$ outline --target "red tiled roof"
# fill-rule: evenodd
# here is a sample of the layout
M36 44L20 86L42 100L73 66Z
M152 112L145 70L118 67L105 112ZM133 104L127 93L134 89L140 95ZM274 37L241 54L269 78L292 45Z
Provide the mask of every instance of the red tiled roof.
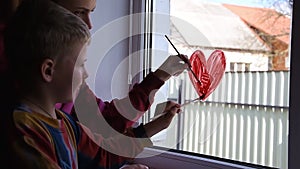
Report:
M231 5L227 4L223 4L224 8L225 7L240 17L245 22L256 28L261 30L271 35L277 36L278 39L287 44L289 44L290 40L289 36L290 30L290 18L289 18L284 15L283 15L272 9L264 8L260 8L250 7Z

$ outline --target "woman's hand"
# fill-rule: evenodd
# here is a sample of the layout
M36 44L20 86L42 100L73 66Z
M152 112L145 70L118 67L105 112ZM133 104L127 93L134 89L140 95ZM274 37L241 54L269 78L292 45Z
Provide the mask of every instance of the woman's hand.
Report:
M157 77L164 81L168 80L171 76L177 76L183 72L183 71L189 67L189 61L186 55L179 55L181 56L175 55L170 55L163 63L154 73Z
M169 126L172 121L173 118L176 114L181 112L180 106L179 104L172 101L169 101L158 104L156 107L155 114L163 114L161 115L150 122L145 124L144 127L147 136L150 137L164 129L165 129Z

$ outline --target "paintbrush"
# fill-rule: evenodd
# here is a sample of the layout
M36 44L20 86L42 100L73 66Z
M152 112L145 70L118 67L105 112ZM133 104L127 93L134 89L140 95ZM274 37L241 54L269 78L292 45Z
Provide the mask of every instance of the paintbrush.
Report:
M166 34L165 36L166 38L172 46L177 53L178 54L177 56L183 61L190 66L189 67L189 68L195 78L200 85L201 83L201 82L197 77L191 68L192 67L189 61L182 55L181 55L177 49L167 36ZM204 94L203 96L189 101L182 104L181 105L180 107L183 107L194 102L199 101L203 98L201 97L204 97ZM151 120L153 120L160 117L166 113L164 112L162 113L161 113L157 115L150 119Z
M194 77L200 85L201 83L201 82L197 77L193 70L190 68L192 67L190 63L187 59L187 57L186 59L183 55L182 56L174 45L170 40L166 34L165 36L166 38L171 45L177 53L178 55L177 56L183 61L187 64L188 64L189 68L189 69Z
M181 108L194 102L202 100L201 99L201 97L194 99L186 102L180 105ZM149 119L152 120L156 119L164 115L166 112L163 112Z

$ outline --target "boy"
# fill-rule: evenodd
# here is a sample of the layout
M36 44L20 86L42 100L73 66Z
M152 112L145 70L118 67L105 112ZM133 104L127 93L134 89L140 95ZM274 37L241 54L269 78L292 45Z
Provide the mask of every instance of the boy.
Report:
M16 106L12 114L12 122L8 138L10 142L8 154L14 162L5 168L73 168L118 168L128 159L134 158L146 146L151 146L152 142L149 138L158 132L168 127L175 114L180 111L180 106L172 102L166 102L165 115L137 128L126 128L122 134L118 134L106 139L97 134L93 134L90 130L80 123L73 120L71 116L59 110L55 109L55 104L74 101L77 96L82 85L88 76L84 66L86 59L86 44L90 37L89 31L86 25L83 21L73 14L52 2L47 0L24 0L18 9L7 28L5 35L5 46L11 69L16 80Z
M187 65L180 63L180 58L173 56L168 58L164 64L154 72L149 73L145 79L140 83L135 85L133 89L129 92L128 97L120 100L116 100L109 102L104 102L93 93L85 82L81 86L78 98L76 98L75 105L71 102L67 103L60 103L56 105L57 108L72 115L76 120L78 115L81 122L89 126L94 131L100 133L105 137L108 137L117 132L122 133L129 127L130 127L148 110L152 103L156 92L164 83L167 80L172 76L180 73L187 68ZM87 25L90 30L92 27L92 23L90 17L90 13L96 8L96 0L52 0L67 9L82 19ZM11 88L4 85L2 88L3 92L8 93L4 96L7 98L11 98L14 92L8 89ZM122 107L126 106L133 111L122 112L117 110L116 104ZM13 6L17 6L23 0L14 0ZM11 81L8 77L6 81ZM11 100L7 99L8 104ZM0 56L1 60L4 56ZM5 101L2 105L6 105Z

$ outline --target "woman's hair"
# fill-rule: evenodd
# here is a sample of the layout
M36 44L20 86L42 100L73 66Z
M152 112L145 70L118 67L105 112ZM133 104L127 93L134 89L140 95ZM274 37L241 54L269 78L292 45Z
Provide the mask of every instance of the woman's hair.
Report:
M8 20L9 22L9 20L15 11L17 7L21 1L22 0L1 0L0 3L0 23L4 23L5 24Z
M23 0L11 20L6 29L4 38L5 50L7 56L10 64L9 66L15 77L24 82L24 80L33 80L27 78L35 72L38 72L39 64L46 58L50 58L54 60L59 59L69 52L73 47L75 43L84 43L88 41L90 37L90 33L86 24L78 17L64 8L49 0ZM22 78L25 73L29 73L26 77L27 79Z

